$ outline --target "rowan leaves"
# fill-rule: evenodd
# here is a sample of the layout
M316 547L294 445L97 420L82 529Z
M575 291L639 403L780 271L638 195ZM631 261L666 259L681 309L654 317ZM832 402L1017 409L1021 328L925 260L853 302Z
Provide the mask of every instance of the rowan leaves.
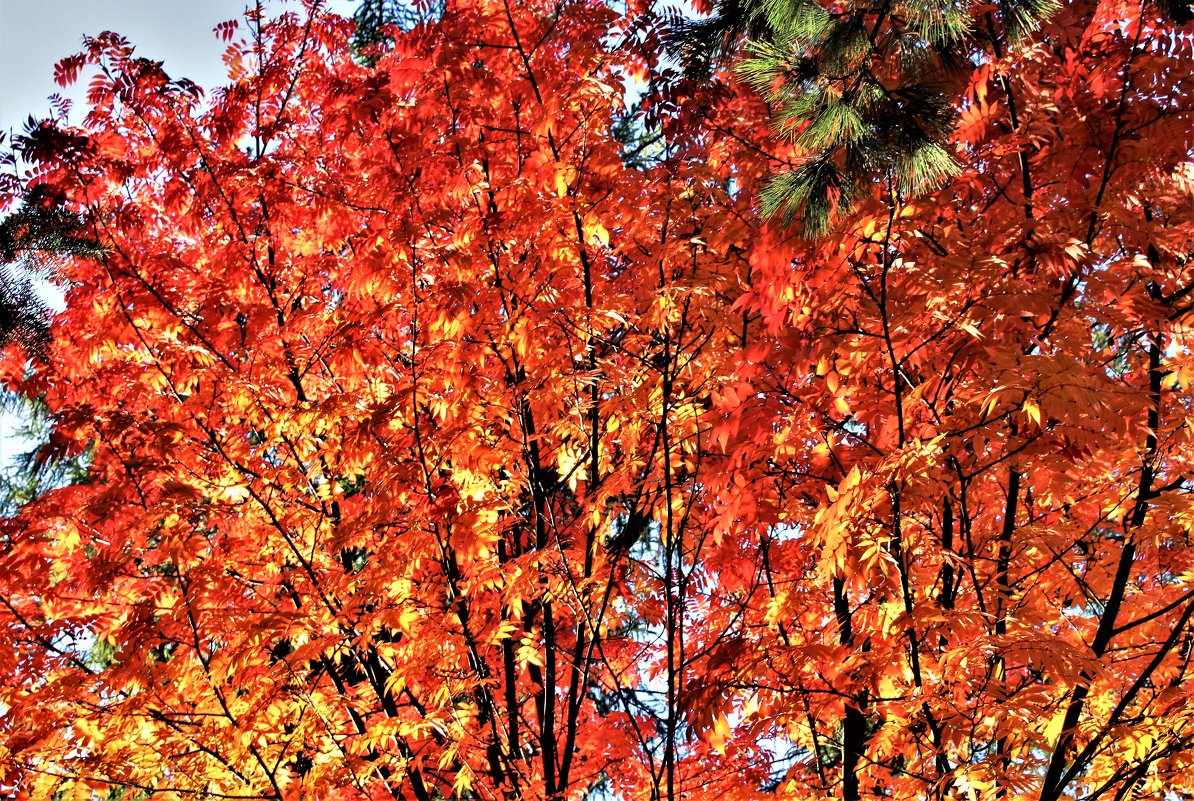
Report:
M1010 51L986 43L951 71L948 108L911 96L849 105L827 84L783 96L801 123L776 141L761 96L732 72L700 85L682 81L658 52L666 22L651 9L579 1L561 4L462 2L383 33L363 65L351 22L308 7L221 26L231 83L203 94L107 33L59 66L61 81L95 72L81 128L38 127L21 145L31 191L85 226L87 247L63 265L67 308L53 319L46 358L28 367L14 346L0 363L7 383L45 402L55 424L51 450L92 456L85 481L44 493L0 526L0 785L21 797L504 798L1019 798L1185 793L1193 732L1187 686L1194 616L1189 397L1192 52L1190 33L1153 6L1065 5L1049 20L1020 4L998 10ZM865 150L881 180L860 180L836 157L801 161L801 208L825 202L833 233L813 241L762 221L769 175L790 156L844 147ZM889 25L936 44L978 34L978 11L919 5ZM889 101L941 121L918 138L875 127ZM882 85L888 51L841 58ZM625 149L627 122L653 136L649 159ZM642 103L628 104L623 75L649 79ZM800 6L828 37L834 10Z

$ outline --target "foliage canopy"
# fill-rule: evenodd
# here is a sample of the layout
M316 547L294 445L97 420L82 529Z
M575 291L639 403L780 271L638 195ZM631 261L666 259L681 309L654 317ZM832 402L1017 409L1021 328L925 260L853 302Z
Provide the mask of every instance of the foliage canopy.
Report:
M1189 342L1194 250L1194 40L1166 8L1117 1L1065 3L1014 49L987 47L956 67L933 139L952 166L912 193L880 165L818 240L760 221L759 197L771 174L856 130L849 109L832 107L834 77L783 98L818 112L788 117L789 138L771 134L766 97L736 74L686 82L661 54L668 21L641 3L450 0L439 16L389 31L394 46L368 65L355 60L351 23L310 7L227 25L229 84L205 96L108 33L59 65L62 82L93 71L83 126L39 126L20 145L33 169L22 189L82 220L95 247L61 268L70 288L43 361L10 344L0 368L8 384L45 401L56 423L48 455L91 453L86 481L45 493L0 525L0 785L22 798L569 799L1151 798L1194 794L1194 542L1194 363ZM650 160L622 160L626 78L648 86L635 113L658 138ZM866 56L868 82L908 66L887 50ZM862 138L892 136L873 115Z

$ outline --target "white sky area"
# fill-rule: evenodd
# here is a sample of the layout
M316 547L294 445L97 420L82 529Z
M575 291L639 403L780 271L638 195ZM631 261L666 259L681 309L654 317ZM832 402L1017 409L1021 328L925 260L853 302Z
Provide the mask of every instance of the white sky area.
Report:
M75 100L70 119L77 122L85 112L81 99L91 75L84 73L73 87L63 90L53 80L53 67L59 60L81 50L83 37L113 30L133 43L138 55L164 62L164 70L174 78L186 77L205 89L222 84L226 75L222 57L227 44L218 39L212 29L221 22L242 17L247 0L0 0L0 130L8 137L21 134L27 117L48 117L52 111L49 96L56 93ZM13 455L29 449L29 444L11 436L18 421L0 413L0 465L7 465ZM349 15L357 4L351 0L335 0L330 7L338 13ZM266 11L281 5L267 2Z

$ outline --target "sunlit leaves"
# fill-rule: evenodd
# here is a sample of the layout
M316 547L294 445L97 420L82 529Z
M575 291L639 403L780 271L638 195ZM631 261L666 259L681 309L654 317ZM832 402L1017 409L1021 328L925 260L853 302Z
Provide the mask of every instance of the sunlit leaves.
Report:
M85 482L42 494L0 530L0 782L34 797L108 792L296 798L620 798L1057 797L1188 788L1191 575L1189 296L1191 39L1157 16L1113 4L1065 8L1015 50L962 64L946 92L880 97L884 81L807 81L808 92L755 82L793 116L788 141L775 141L761 97L731 74L705 85L683 83L658 52L663 21L646 9L463 2L360 56L349 21L302 10L223 27L234 84L200 97L112 35L90 40L61 76L100 67L84 129L39 128L23 146L37 184L100 243L63 267L72 288L43 364L5 357L5 380L48 405L55 454L94 453ZM900 77L933 73L911 45L875 50L850 13L803 4L795 44L827 48L822 66ZM884 30L943 48L979 38L987 17L946 4L918 4ZM812 242L760 221L758 205L782 215L817 210L827 236ZM620 82L628 73L650 78L648 94L628 111ZM921 132L883 121L894 107L934 122ZM1045 6L1001 6L995 31L1022 12L1044 20Z

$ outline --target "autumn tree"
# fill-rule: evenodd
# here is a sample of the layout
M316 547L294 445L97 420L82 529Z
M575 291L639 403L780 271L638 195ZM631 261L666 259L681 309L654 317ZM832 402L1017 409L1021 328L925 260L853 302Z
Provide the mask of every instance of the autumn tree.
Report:
M758 277L739 308L762 324L758 363L738 368L747 402L731 418L740 437L774 443L764 452L729 442L726 450L750 455L736 478L757 506L780 510L759 535L771 605L758 608L758 647L727 650L715 662L724 701L761 693L803 758L787 776L793 792L861 797L1147 797L1182 791L1190 732L1183 686L1190 656L1188 545L1187 309L1190 189L1190 32L1174 29L1161 8L1101 3L1068 5L1022 50L991 49L971 57L951 148L958 174L938 191L917 197L894 169L876 169L864 203L820 242L775 248L757 258ZM799 166L819 157L821 117L793 125L794 151L776 158Z
M759 198L771 175L816 156L815 118L794 119L791 137L772 134L766 98L733 73L692 83L662 55L667 20L641 4L456 1L360 62L351 23L311 6L224 26L230 83L207 96L106 33L58 68L62 82L93 74L82 127L40 126L20 146L34 167L25 184L83 221L96 250L69 260L67 309L54 318L48 355L32 371L16 345L0 364L8 383L49 403L58 454L91 452L87 481L43 494L0 530L0 785L26 798L627 798L1151 798L1192 793L1189 662L1193 654L1189 315L1192 292L1191 37L1165 8L1116 2L1066 4L1014 49L979 48L952 76L951 105L932 137L953 165L932 187L907 185L881 157L816 239L761 220ZM627 79L648 86L634 112L657 137L649 160L624 159ZM889 64L877 53L864 73L882 89Z
M195 86L172 80L115 35L102 35L59 68L63 81L95 67L83 130L39 129L23 143L36 177L87 218L104 253L76 264L67 311L56 320L56 357L24 385L49 397L64 443L94 443L90 482L49 494L6 529L5 569L7 782L35 796L123 788L136 792L293 797L302 792L433 798L458 793L573 796L606 781L614 792L674 795L682 781L729 785L739 768L684 746L684 651L676 650L693 560L683 519L694 500L701 411L733 352L725 295L742 260L701 241L706 227L745 240L746 216L729 214L713 174L686 160L648 174L625 167L609 130L625 71L647 68L640 41L653 19L583 3L544 8L461 5L368 68L351 59L349 24L314 10L267 19L255 14L228 54L231 82L205 107Z

